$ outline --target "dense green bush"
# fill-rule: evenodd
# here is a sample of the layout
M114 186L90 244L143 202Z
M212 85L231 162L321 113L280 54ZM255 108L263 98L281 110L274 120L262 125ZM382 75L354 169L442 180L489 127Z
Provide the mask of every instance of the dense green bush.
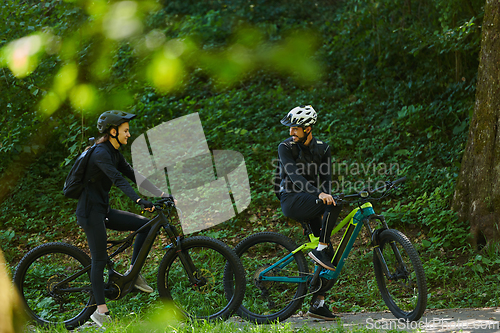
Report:
M41 59L36 71L22 79L3 69L2 92L0 98L2 127L0 131L1 173L25 171L9 190L10 195L1 204L0 236L11 245L5 245L8 258L14 246L30 247L39 241L35 234L56 238L75 231L73 212L75 202L61 196L61 187L74 157L87 143L87 138L96 134L95 123L99 113L112 108L120 108L139 114L132 127L135 136L163 122L194 112L199 112L210 149L234 149L244 154L251 182L252 202L249 213L271 207L270 215L262 215L263 219L274 216L277 206L271 184L277 145L289 134L278 122L287 111L298 104L311 103L319 113L319 122L314 130L318 137L330 143L333 149L335 177L339 190L354 191L352 184L366 185L405 175L409 178L404 195L387 200L381 207L392 216L403 214L402 223L416 223L428 229L430 243L446 247L452 244L464 245L465 226L448 231L455 216L448 209L467 134L468 120L473 107L482 10L480 1L457 1L445 4L438 0L416 6L390 1L321 1L312 5L305 1L276 3L241 1L169 1L145 17L144 32L153 31L159 39L181 38L193 44L193 49L208 51L198 58L192 52L186 64L189 70L181 85L167 93L153 87L141 74L153 56L138 57L131 41L123 41L107 46L103 38L80 38L76 49L57 53ZM81 34L80 27L93 18L74 3L52 0L35 4L29 1L8 1L2 5L4 35L0 46L34 31L50 30L55 38L69 38ZM312 81L295 74L285 75L275 66L248 67L246 72L232 72L229 66L227 77L217 66L226 66L226 62L212 62L219 56L226 56L224 49L239 43L258 53L274 42L284 41L288 36L315 38L313 59L321 65L321 76ZM101 102L85 113L66 101L48 120L37 112L37 102L50 91L56 73L72 60L82 67L79 76L95 83ZM101 65L109 67L109 75L95 78L95 69L90 64L109 48L112 55ZM117 191L114 202L124 208L136 209ZM300 51L284 44L281 49L300 55ZM49 226L61 226L53 234L45 232ZM14 171L9 169L17 160L22 162ZM47 121L52 121L51 130L46 133ZM45 133L36 138L34 132ZM129 147L124 152L130 158Z

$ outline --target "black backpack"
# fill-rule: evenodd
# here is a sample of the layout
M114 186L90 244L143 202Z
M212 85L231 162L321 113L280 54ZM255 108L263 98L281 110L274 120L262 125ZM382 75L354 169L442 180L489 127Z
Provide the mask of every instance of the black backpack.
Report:
M92 147L82 153L76 160L67 177L63 188L63 192L66 197L78 200L85 187L84 177L87 165L89 160L92 153L95 149L97 145L93 145Z

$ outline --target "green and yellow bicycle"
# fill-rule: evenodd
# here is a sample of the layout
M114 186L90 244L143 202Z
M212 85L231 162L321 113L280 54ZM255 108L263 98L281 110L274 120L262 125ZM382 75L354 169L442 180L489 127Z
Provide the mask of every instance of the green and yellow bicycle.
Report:
M343 202L358 206L332 230L332 235L338 232L347 225L345 232L336 250L332 262L336 268L333 272L316 265L311 274L304 253L317 247L319 240L310 230L306 230L310 241L299 246L289 238L276 232L262 232L247 237L236 246L235 251L241 259L246 271L247 285L245 296L237 314L245 319L257 323L267 323L284 320L294 314L301 306L304 298L317 292L322 288L328 289L337 281L346 260L363 225L367 228L371 236L371 244L373 251L373 262L376 279L380 293L385 303L394 316L409 321L415 321L421 318L426 308L427 300L427 286L423 267L418 254L408 238L401 232L389 228L383 216L375 214L371 202L382 199L399 184L405 181L405 177L392 182L385 182L384 186L371 190L364 190L355 194L334 196L337 204ZM374 198L373 193L384 191L380 196Z

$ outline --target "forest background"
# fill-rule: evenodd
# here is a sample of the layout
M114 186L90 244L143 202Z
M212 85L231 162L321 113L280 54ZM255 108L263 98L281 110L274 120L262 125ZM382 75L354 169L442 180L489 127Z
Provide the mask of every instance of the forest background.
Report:
M86 249L84 234L77 226L74 211L77 202L63 197L62 186L75 157L87 146L89 137L98 135L95 124L99 114L106 110L119 109L139 115L132 125L133 138L164 122L198 111L210 149L233 150L243 153L250 180L252 201L248 209L228 222L203 232L235 246L240 239L257 231L275 230L300 240L302 230L295 222L284 217L272 190L277 146L289 133L278 121L294 106L311 103L320 116L313 134L331 145L334 159L334 187L349 194L367 185L407 176L405 187L375 207L385 214L390 226L408 234L423 259L429 286L429 308L500 306L500 291L496 287L500 279L500 256L495 244L470 245L468 221L459 221L451 205L475 100L484 0L429 0L414 2L410 0L266 1L262 0L206 1L49 1L9 0L0 4L0 68L0 124L0 245L11 270L26 251L46 241L66 241ZM371 256L365 239L357 244L330 300L336 311L383 310L371 267ZM112 190L113 207L139 212L138 208L118 190ZM126 303L124 312L138 311L145 302L154 302L156 296L138 295ZM150 265L144 275L153 277L156 265ZM124 155L130 161L130 147L123 148Z

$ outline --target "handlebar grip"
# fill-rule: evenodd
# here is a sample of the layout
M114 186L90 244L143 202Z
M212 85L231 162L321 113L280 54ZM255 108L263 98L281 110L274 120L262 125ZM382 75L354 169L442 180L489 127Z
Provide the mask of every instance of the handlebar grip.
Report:
M335 203L338 204L342 202L342 199L344 195L343 194L340 196L333 196ZM316 204L320 204L324 202L323 201L322 199L316 199Z
M397 185L398 184L406 181L408 179L405 177L401 177L403 178L398 179L393 182L393 185Z

